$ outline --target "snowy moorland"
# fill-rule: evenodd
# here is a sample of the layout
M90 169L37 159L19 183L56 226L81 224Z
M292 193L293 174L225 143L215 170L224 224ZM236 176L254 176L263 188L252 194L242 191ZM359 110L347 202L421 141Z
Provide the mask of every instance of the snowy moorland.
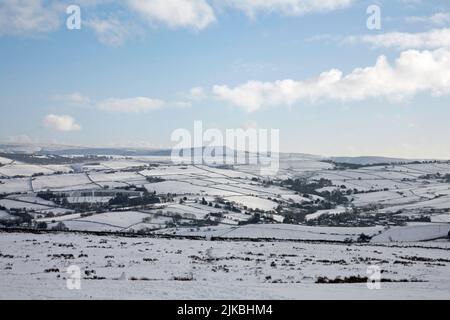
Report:
M327 159L316 156L289 154L280 156L280 168L276 175L266 176L255 165L215 166L172 163L169 157L153 156L34 154L0 153L0 298L140 298L346 298L428 298L449 299L450 241L450 161L416 161L400 160L390 163L371 163L369 158L359 159L343 158ZM82 290L69 290L66 286L69 266L77 266L82 272ZM369 266L380 267L382 290L368 290L367 285Z
M179 239L163 239L144 237L95 236L83 234L43 234L9 233L1 234L2 244L0 255L0 299L214 299L450 299L450 283L447 278L450 267L450 246L448 242L437 242L430 244L411 243L398 245L342 244L291 242L210 241ZM379 290L367 288L368 266L379 266L382 277ZM81 290L69 290L67 282L72 276L66 271L71 265L81 269ZM355 279L353 283L320 283L337 279Z

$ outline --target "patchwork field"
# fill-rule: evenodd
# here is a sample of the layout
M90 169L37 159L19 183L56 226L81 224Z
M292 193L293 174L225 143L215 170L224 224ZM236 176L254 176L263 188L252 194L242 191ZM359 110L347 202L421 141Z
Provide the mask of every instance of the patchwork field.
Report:
M277 176L263 176L256 166L211 167L200 165L175 165L163 157L140 157L102 156L97 158L79 156L59 157L55 160L51 157L28 158L20 154L26 160L51 163L27 163L0 157L0 298L76 298L112 298L253 299L332 298L347 299L450 298L449 266L450 262L450 164L446 162L416 162L385 165L349 165L301 155L283 155ZM66 286L69 266L75 266L81 270L81 290L69 290ZM368 268L374 266L381 269L381 290L368 290Z

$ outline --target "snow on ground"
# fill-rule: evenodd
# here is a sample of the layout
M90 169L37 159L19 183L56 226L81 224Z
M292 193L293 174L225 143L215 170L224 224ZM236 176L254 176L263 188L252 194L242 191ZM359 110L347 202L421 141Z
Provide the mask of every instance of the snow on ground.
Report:
M266 211L270 211L275 209L278 205L277 203L270 200L265 199L253 196L226 196L228 197L224 197L227 201L234 202L252 209L260 209Z
M52 201L45 200L39 197L32 195L27 195L23 196L21 195L19 196L10 196L7 198L11 199L26 202L34 203L46 206L56 206L56 204Z
M423 201L417 202L411 204L399 205L388 207L380 210L380 212L396 212L401 210L422 209L428 208L441 209L450 209L450 196L446 196L448 197L440 197L430 200Z
M69 165L45 165L41 166L43 167L54 172L71 173L75 172L74 171L73 168Z
M150 192L156 191L157 194L165 194L169 193L176 194L204 195L220 196L225 195L223 196L232 195L236 195L237 193L220 188L199 186L192 184L188 182L178 181L162 181L164 182L150 183L145 185L145 188Z
M282 242L230 242L111 237L70 234L33 234L1 233L0 238L2 244L0 260L0 299L314 299L450 299L449 269L450 251L436 247L420 247L398 246L317 244ZM369 266L376 264L382 269L382 279L407 282L382 282L380 290L369 290L365 282L353 284L315 284L318 277L330 278L355 276L366 277ZM68 277L67 268L73 265L78 266L82 273L80 290L69 290L66 285Z
M217 211L217 209L211 208L207 206L196 207L190 204L171 204L160 210L163 214L172 215L179 215L183 217L189 217L193 219L203 219L211 212Z
M109 161L100 163L100 165L111 169L124 169L143 166L148 164L142 162L130 160L111 160L113 161Z
M83 222L90 222L109 225L122 228L127 228L134 224L141 223L144 218L150 217L150 215L146 213L135 211L122 211L118 212L108 212L99 214L95 214L91 216L86 217L77 219L76 221Z
M431 216L431 222L437 222L450 223L450 214L441 214L439 215L435 215Z
M182 228L162 230L157 232L160 233L194 236L210 237L233 238L258 239L302 240L340 241L342 242L348 239L356 240L363 233L370 236L377 234L383 230L383 227L340 228L338 227L323 227L283 224L251 224L247 225L235 227L226 226L208 227L204 227L197 229Z
M251 186L246 186L246 185L242 187L237 185L222 184L218 184L211 187L216 189L225 191L226 192L231 192L235 194L242 195L246 195L255 194L260 195L261 193L256 190L251 188Z
M103 223L93 222L80 220L82 221L74 220L65 220L67 221L63 221L64 225L70 230L75 231L83 231L106 232L117 232L122 230L124 228L118 226L110 225ZM56 223L52 223L48 225L50 228L54 227L58 224Z
M25 208L31 210L40 210L51 209L51 207L44 205L39 204L37 203L33 203L18 201L13 200L9 199L1 199L0 202L0 206L2 206L8 209L21 209Z
M44 191L48 189L52 190L77 189L99 188L90 181L85 173L78 173L76 174L54 175L45 176L41 176L33 178L32 184L35 191Z
M0 205L8 209L8 210L13 209L25 209L34 211L36 212L29 212L32 216L36 216L39 214L47 214L51 213L55 215L60 215L74 212L73 210L57 207L53 205L46 205L39 202L30 202L18 201L10 199L0 199Z
M269 186L261 185L261 183L250 182L244 183L240 182L242 183L234 184L230 187L235 188L240 188L238 189L233 189L238 192L243 193L259 195L264 195L274 197L282 194L291 193L294 195L294 192L291 192L278 186Z
M165 218L164 220L160 219L159 219L155 221L151 220L151 222L145 223L138 223L131 226L120 231L126 232L130 232L129 231L133 232L137 232L141 230L154 230L166 227L167 222L168 223L173 222L173 219L168 217L162 217L160 218Z
M120 185L133 184L141 184L145 183L145 178L141 175L135 172L113 172L109 173L107 172L89 172L88 174L91 180L98 184L105 185L113 186L113 182L122 184Z
M50 213L56 216L63 215L65 215L73 213L74 211L69 209L63 208L55 208L51 207L47 209L44 209L36 210L37 213L46 214L50 214ZM33 215L36 216L36 214Z
M30 178L16 178L14 179L0 179L0 194L21 193L31 191L30 180Z
M202 170L193 166L185 166L179 165L181 166L161 166L141 171L140 174L144 175L145 176L160 176L162 177L170 175L181 175L200 174L204 174L206 173ZM221 176L217 174L213 176L216 177L221 177Z
M316 219L325 214L332 215L336 215L341 214L346 212L348 210L344 207L339 207L339 206L334 209L324 210L320 210L312 214L310 214L305 217L305 220L312 220Z
M420 241L424 241L431 240L444 237L449 237L450 233L450 224L425 224L423 225L416 225L401 227L395 227L391 229L387 230L380 234L372 238L371 242L377 243L378 242L403 242Z
M30 165L26 164L20 164L12 163L14 164L7 165L0 167L0 174L10 177L21 176L31 176L35 174L51 174L55 171L45 168L45 166Z
M3 157L0 157L0 164L3 165L9 164L13 162L13 160Z
M394 203L392 202L398 203L399 201L416 201L420 200L420 196L416 196L411 199L411 196L409 199L405 200L405 196L398 193L394 191L381 191L375 192L364 193L352 195L352 198L354 198L354 205L364 205L372 203L379 203L383 202L384 203L388 202L389 203Z
M427 174L434 174L439 173L444 174L450 172L450 164L438 163L436 164L419 164L403 165L383 166L367 167L355 170L329 170L316 172L313 176L314 179L324 178L333 181L334 186L339 186L344 185L348 188L362 190L369 190L371 189L380 190L388 188L392 191L410 188L416 188L420 186L423 181L416 181L418 177Z
M109 212L84 216L78 213L65 215L57 217L43 218L37 219L38 222L45 222L50 223L50 227L54 226L59 222L63 222L66 227L70 230L79 231L121 231L133 229L138 230L143 228L142 226L134 228L134 226L141 225L144 218L150 219L150 222L154 224L162 223L162 219L154 216L152 212L128 211L118 211L116 212ZM167 218L171 220L172 222L172 218Z
M75 213L71 214L67 214L54 217L39 218L35 220L38 222L48 222L46 223L55 222L63 222L67 220L73 220L81 217L81 214L79 213Z
M91 172L106 170L111 169L103 165L99 164L84 164L83 166L82 164L81 170L86 172L93 171Z
M281 198L288 201L292 201L297 203L301 203L305 201L310 201L310 199L304 197L296 194L281 194Z
M98 196L92 197L93 196L89 197L67 197L67 201L70 203L107 203L113 198L112 196L108 197L96 197Z
M14 217L10 215L10 214L3 210L0 210L0 220L7 220L14 219Z

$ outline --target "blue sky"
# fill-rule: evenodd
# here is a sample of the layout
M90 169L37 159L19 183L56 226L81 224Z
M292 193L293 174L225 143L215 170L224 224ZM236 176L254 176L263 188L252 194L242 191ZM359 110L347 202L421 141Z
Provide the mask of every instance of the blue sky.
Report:
M340 0L321 1L303 0L238 1L174 0L110 0L80 1L4 0L0 7L0 140L10 142L50 142L75 145L149 147L171 147L170 135L177 128L193 129L194 120L202 120L206 128L228 128L251 127L280 129L281 150L328 155L376 155L425 158L450 158L450 132L448 124L450 117L450 4L444 0L425 1L415 0L376 1ZM66 7L76 3L81 9L81 30L66 29ZM381 11L381 30L367 29L367 6L377 4Z

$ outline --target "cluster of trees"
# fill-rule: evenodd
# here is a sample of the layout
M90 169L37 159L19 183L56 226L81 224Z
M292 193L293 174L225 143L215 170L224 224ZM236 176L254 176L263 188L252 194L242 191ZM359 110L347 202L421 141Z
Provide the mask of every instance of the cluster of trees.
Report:
M316 190L318 189L333 186L332 181L327 179L322 178L319 180L310 182L306 179L288 179L281 182L281 186L285 186L290 189L302 194L309 194L320 195L322 194Z
M289 211L283 213L284 219L283 223L288 224L299 224L304 222L305 220L306 214L307 216L306 212Z
M144 187L143 186L139 187L135 185L132 184L124 187L121 187L121 189L129 191L143 192L144 193L145 193L149 191Z
M260 222L261 221L261 217L260 213L255 213L249 220L245 221L239 221L239 225L256 224Z
M115 197L110 200L109 200L108 204L112 206L118 206L127 207L140 206L157 203L160 203L160 199L157 197L155 192L153 193L144 192L143 196L139 197L134 196L130 197L129 195L121 193L117 193Z
M33 218L32 216L25 212L16 212L10 214L14 216L14 219L10 219L0 220L0 225L7 227L14 227L19 226L25 224L29 226L31 226Z
M58 199L60 199L63 197L60 195L58 195L48 190L46 191L41 191L37 193L37 196L45 200L50 201L54 201Z
M307 225L314 226L318 225L333 226L343 226L348 225L361 227L369 225L365 223L358 224L358 215L353 212L347 212L335 215L331 214L325 214L321 215L315 219L311 219L307 220Z
M304 218L303 214L311 214L321 210L327 210L335 208L338 205L344 205L350 202L346 196L353 192L342 188L329 191L317 191L319 189L333 186L332 181L323 178L315 181L309 181L305 179L288 179L281 182L281 185L293 190L307 198L311 199L310 201L306 201L302 203L295 203L290 205L291 208L300 209L300 214L297 209L292 212L285 213L286 221L292 221L301 222ZM311 195L319 196L324 199L318 198L314 200Z
M444 175L438 172L439 173L431 174L426 174L419 177L419 179L431 180L435 180L442 179L442 181L446 183L450 183L450 174L446 174Z
M321 196L330 202L331 202L337 205L340 205L348 203L348 198L343 194L341 190L337 189L332 191L327 191L321 192Z
M126 193L118 193L107 203L69 203L65 195L54 194L53 192L49 191L40 192L36 195L45 200L52 201L61 206L70 209L75 210L78 212L94 211L101 212L107 209L111 206L123 207L127 207L140 206L157 203L160 203L160 199L157 197L155 192L150 193L144 188L135 188L134 192L135 191L141 191L143 196L131 196Z
M156 183L165 181L165 180L159 177L151 176L147 176L149 177L146 177L147 182L150 183Z
M216 208L223 208L224 210L228 210L233 212L240 213L243 211L237 207L233 205L233 203L224 200L223 198L217 197L216 200L217 203L213 206ZM246 209L245 207L244 209Z
M365 227L379 225L387 225L392 224L401 226L406 224L408 222L429 222L431 221L429 216L407 216L389 213L375 213L373 214L369 213L372 209L376 209L376 206L362 208L353 208L343 213L337 214L324 214L314 219L309 219L306 224L311 225L336 226Z

